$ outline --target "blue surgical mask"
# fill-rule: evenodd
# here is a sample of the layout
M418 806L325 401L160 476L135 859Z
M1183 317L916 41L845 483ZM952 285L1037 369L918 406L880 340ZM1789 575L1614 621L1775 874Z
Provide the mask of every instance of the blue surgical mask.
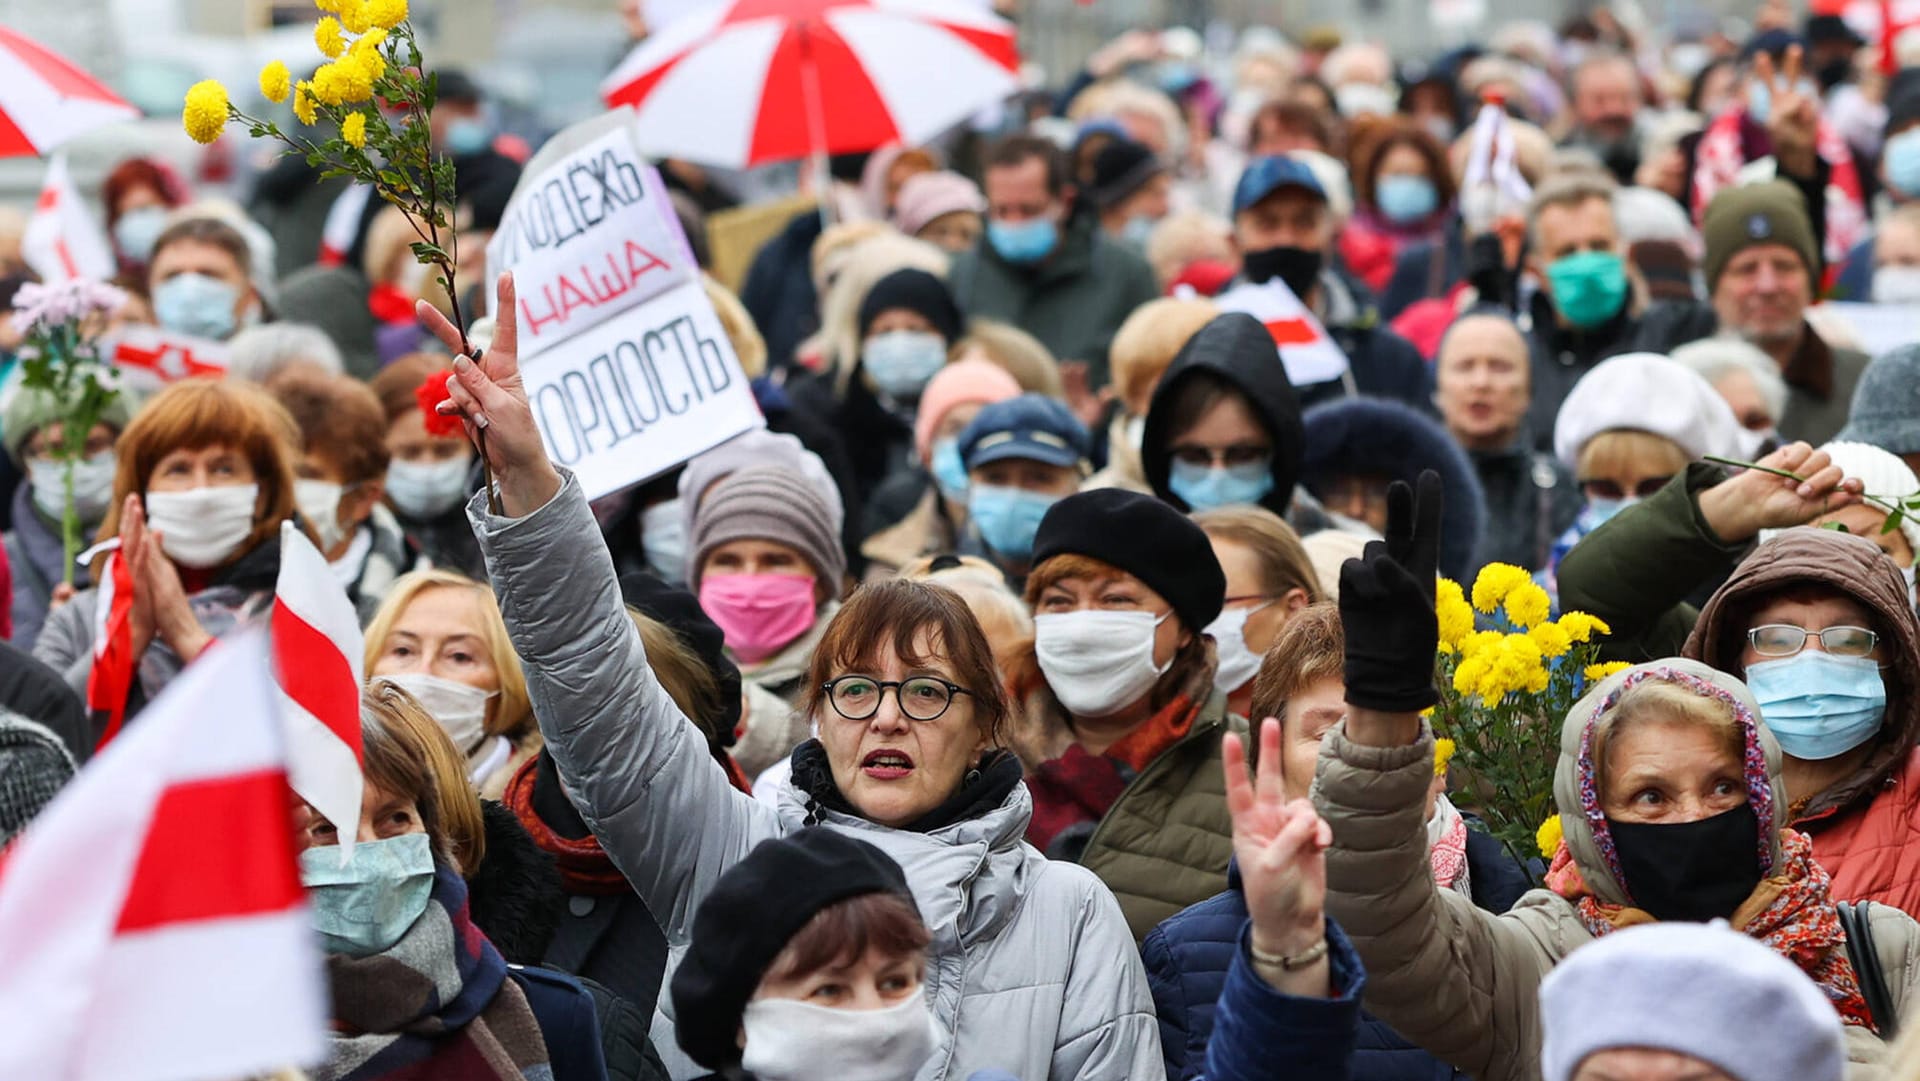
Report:
M1625 509L1639 502L1639 498L1616 499L1596 497L1589 500L1578 516L1577 524L1583 533L1596 529Z
M113 232L115 243L124 257L138 263L146 263L150 258L156 241L166 227L169 211L159 206L147 206L128 211L115 222Z
M933 445L930 467L931 473L944 498L956 503L966 502L970 485L968 473L958 448L957 439L948 438Z
M898 330L867 337L862 349L862 366L879 391L894 399L916 399L947 360L946 341L937 334L917 331Z
M1883 166L1888 183L1909 199L1920 200L1920 128L1915 126L1887 140L1883 153Z
M343 866L338 846L311 847L299 855L300 868L316 927L328 952L363 958L391 949L423 914L431 894L435 870L429 836L423 832L357 843Z
M235 310L240 298L239 291L229 283L205 274L190 272L176 275L160 283L153 291L152 299L156 317L160 325L177 333L223 341L233 334L237 325Z
M445 149L451 156L465 156L479 153L487 149L491 142L491 132L485 121L475 118L465 118L452 121L447 127L445 137Z
M1762 719L1785 753L1801 760L1818 761L1836 758L1866 743L1883 725L1887 696L1878 664L1870 658L1836 656L1811 647L1791 657L1748 664L1744 679L1761 707Z
M1396 224L1408 224L1419 221L1433 214L1438 204L1437 190L1431 180L1423 176L1401 174L1382 176L1376 181L1375 203L1383 216Z
M1054 221L1041 217L1015 223L990 218L987 222L986 231L988 242L1004 261L1016 264L1031 264L1040 262L1052 253L1058 239L1058 231Z
M1172 461L1168 488L1194 511L1206 510L1232 505L1256 505L1272 491L1274 484L1270 462L1263 461L1231 466L1200 466L1177 460Z
M994 553L1009 559L1024 560L1030 557L1039 526L1047 511L1060 498L1015 488L976 485L969 494L969 515L983 539Z
M1145 215L1135 215L1127 220L1123 227L1120 239L1125 244L1141 252L1145 251L1154 229L1159 224L1157 220Z

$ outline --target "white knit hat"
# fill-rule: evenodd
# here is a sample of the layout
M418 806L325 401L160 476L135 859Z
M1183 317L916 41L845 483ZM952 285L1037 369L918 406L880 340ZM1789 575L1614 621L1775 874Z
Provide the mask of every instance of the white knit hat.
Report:
M1547 975L1539 990L1544 1031L1541 1065L1544 1081L1567 1081L1590 1055L1611 1049L1640 1048L1678 1052L1710 1063L1738 1081L1842 1081L1845 1065L1842 1023L1833 1003L1798 967L1759 942L1718 920L1710 924L1664 922L1618 930L1576 950Z
M1595 436L1611 430L1638 430L1661 436L1680 446L1691 460L1708 455L1731 456L1740 453L1739 425L1727 401L1699 374L1667 357L1652 353L1629 353L1600 362L1577 382L1560 408L1554 431L1554 452L1569 469L1577 468L1581 449Z
M1861 480L1866 494L1896 498L1906 497L1920 491L1920 479L1898 456L1871 444L1855 442L1831 442L1819 448L1829 454L1834 464L1842 469L1846 478ZM1899 529L1916 554L1920 554L1920 523L1907 516ZM1780 530L1763 530L1758 538L1762 544L1778 534Z

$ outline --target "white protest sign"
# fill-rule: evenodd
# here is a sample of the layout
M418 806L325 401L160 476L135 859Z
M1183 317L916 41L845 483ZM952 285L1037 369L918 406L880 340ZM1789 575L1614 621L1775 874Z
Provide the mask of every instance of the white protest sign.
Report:
M513 269L518 299L519 343L524 354L534 354L697 277L698 269L658 175L638 154L627 126L613 128L561 156L520 186L487 250L489 266Z
M1214 301L1222 312L1243 312L1260 321L1272 336L1291 383L1298 388L1343 378L1349 370L1349 360L1313 315L1278 278L1265 283L1242 283L1217 296Z
M1920 304L1875 304L1844 302L1828 302L1817 306L1814 311L1836 318L1852 331L1862 350L1874 358L1899 347L1920 343Z
M127 385L143 392L155 391L174 381L201 376L218 378L227 374L228 350L224 343L181 334L153 325L129 324L113 335L105 352L107 360L121 372Z
M722 326L698 280L683 284L614 320L608 320L521 366L527 392L551 460L574 471L589 498L597 498L651 478L764 422Z

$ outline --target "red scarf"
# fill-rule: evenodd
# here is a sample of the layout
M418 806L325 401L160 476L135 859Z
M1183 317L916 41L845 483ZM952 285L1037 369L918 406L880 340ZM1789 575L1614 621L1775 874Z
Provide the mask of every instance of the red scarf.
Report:
M572 895L605 896L620 894L631 890L627 880L614 866L596 838L590 834L580 839L565 838L555 833L535 811L532 804L538 755L527 759L510 779L503 794L503 803L512 810L540 848L554 856L566 891Z
M1828 873L1813 860L1811 840L1792 829L1780 831L1781 857L1774 876L1763 879L1752 895L1736 909L1730 921L1733 928L1755 938L1800 967L1828 995L1845 1024L1875 1029L1847 952L1845 935L1835 910ZM1621 928L1654 921L1654 917L1640 909L1601 902L1588 888L1564 840L1555 855L1546 881L1549 888L1574 904L1584 925L1596 938Z
M1026 838L1044 853L1056 835L1074 825L1099 822L1141 770L1190 732L1201 708L1188 695L1182 694L1099 755L1091 755L1075 742L1060 757L1041 764L1026 780L1034 806Z

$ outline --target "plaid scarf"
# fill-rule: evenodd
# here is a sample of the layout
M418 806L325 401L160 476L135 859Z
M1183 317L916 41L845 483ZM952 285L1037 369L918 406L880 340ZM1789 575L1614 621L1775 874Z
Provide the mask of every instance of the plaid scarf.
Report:
M432 894L424 912L394 946L382 953L362 958L329 953L327 961L335 1028L328 1061L313 1074L317 1081L374 1081L378 1079L459 1078L475 1081L552 1081L547 1051L539 1026L519 986L507 977L506 962L469 918L466 884L448 866L437 864Z

